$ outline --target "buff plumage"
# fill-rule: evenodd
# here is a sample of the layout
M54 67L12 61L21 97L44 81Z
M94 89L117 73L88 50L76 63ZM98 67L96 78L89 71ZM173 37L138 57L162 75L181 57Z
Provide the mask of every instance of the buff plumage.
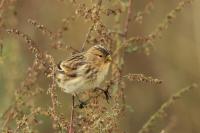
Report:
M85 52L79 53L72 56L66 60L63 61L58 64L56 75L56 81L58 85L58 86L62 88L64 92L72 94L76 94L85 90L94 88L99 86L105 78L108 72L111 61L111 54L109 50L104 47L100 45L95 45L89 49Z

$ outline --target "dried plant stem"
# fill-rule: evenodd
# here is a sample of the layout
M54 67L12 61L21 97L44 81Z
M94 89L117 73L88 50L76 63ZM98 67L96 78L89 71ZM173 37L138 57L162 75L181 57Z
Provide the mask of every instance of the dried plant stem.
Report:
M5 2L5 0L1 0L0 5L0 11L3 7Z
M162 33L166 30L167 30L169 26L176 17L180 11L182 11L186 6L186 5L190 4L195 0L190 0L180 1L176 7L175 9L171 10L161 22L157 26L152 32L145 36L139 36L127 38L127 34L128 26L130 21L129 16L131 17L131 12L128 12L131 11L131 5L129 4L132 4L132 0L130 0L129 2L128 9L129 7L127 16L125 23L124 28L125 29L123 34L126 39L122 45L116 49L114 53L113 54L114 58L122 49L125 49L132 46L132 45L136 43L141 45L139 46L142 47L145 45L143 44L153 44L153 43L157 38L161 37Z
M5 120L2 125L1 129L4 129L12 118L14 114L14 107L12 106L10 106L6 112L5 111L4 116L6 114L7 115ZM15 105L15 104L14 103L14 105Z
M88 40L93 29L95 24L93 23L91 27L89 29L87 35L86 33L86 37L83 44L81 48L81 52L83 52L86 44Z
M73 94L72 99L72 104L71 115L70 122L69 133L74 133L73 125L74 113L74 103L75 101L74 100L75 96Z
M95 20L89 29L86 35L86 37L83 44L82 43L81 52L83 52L86 44L89 38L91 33L94 28L95 25L97 21ZM99 0L97 4L97 11L96 15L99 16L100 9L102 4L102 0Z
M133 0L129 0L128 8L127 15L124 27L124 37L127 38L127 36L129 24L131 20L132 10L131 12L133 4Z
M0 42L0 56L4 55L3 54L3 44L4 43Z
M131 13L131 11L133 6L131 5L133 4L132 0L129 0L128 8L127 11L127 15L124 26L124 30L123 34L124 36L123 35L122 45L124 45L124 41L125 43L127 38L128 32L129 24L131 20L132 11ZM123 58L124 51L122 51L121 54L118 54L118 63L116 64L120 64L122 65L118 66L119 68L119 72L118 81L119 81L118 85L120 86L122 85L122 81L121 79L122 75L122 71L121 71L123 67L123 63L122 63L124 59ZM121 87L121 91L123 106L124 104L125 105L126 101L125 103L124 87ZM126 107L124 105L122 111L123 110L126 109L124 108ZM120 45L119 47L121 47Z
M61 41L62 40L58 34L51 31L45 26L42 24L40 24L40 23L33 19L28 19L27 22L31 24L38 30L42 32L42 34L47 35L51 41L55 41L61 45L60 48L66 48L78 53L79 51L80 53L80 51L74 48L70 45L66 45L66 44ZM65 47L64 47L65 45L67 46Z
M161 84L162 82L162 80L155 78L151 78L153 77L146 76L143 74L132 74L130 73L128 74L124 76L122 76L130 80L131 81L143 82L150 83Z
M155 122L156 122L161 118L165 117L166 116L166 112L168 108L172 106L172 104L174 104L176 100L181 98L182 97L191 90L198 87L197 84L196 85L195 83L191 85L182 89L170 97L169 100L168 100L160 107L158 111L153 114L148 121L147 121L139 132L140 133L148 133L155 124Z

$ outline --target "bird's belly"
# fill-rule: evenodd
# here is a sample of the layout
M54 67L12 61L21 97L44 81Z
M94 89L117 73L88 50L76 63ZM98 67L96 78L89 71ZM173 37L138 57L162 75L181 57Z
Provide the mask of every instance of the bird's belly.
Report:
M83 90L83 87L84 89L86 84L85 81L82 77L77 77L79 78L76 78L69 80L66 81L62 80L58 83L59 87L60 87L62 88L64 92L74 94L76 91L76 93L82 90Z
M96 82L98 83L96 83L98 87L99 86L105 78L108 73L109 67L110 64L105 65L103 68L102 67L99 73L98 72L97 80Z
M57 75L57 79L58 78L61 80L57 80L57 82L58 86L62 88L64 92L72 94L81 92L85 90L94 88L99 86L105 78L105 76L106 76L108 72L109 66L105 66L100 72L99 71L96 78L91 80L92 79L87 79L84 74L84 76L77 77L69 80L64 78L66 76L63 74Z

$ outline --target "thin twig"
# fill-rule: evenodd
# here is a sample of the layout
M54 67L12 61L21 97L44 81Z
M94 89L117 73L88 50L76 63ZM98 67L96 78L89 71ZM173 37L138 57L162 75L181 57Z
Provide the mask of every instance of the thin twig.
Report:
M0 11L3 7L5 2L5 0L2 0L0 4Z
M132 10L131 12L133 4L132 0L129 0L128 8L127 15L124 26L124 37L126 40L129 26L129 24L131 20Z
M56 35L58 34L51 31L45 26L42 24L41 24L35 20L34 19L30 19L30 18L26 21L31 24L32 24L35 28L43 33L43 34L48 36L51 41L56 41L56 42L61 44L62 49L63 48L70 49L77 53L81 52L80 51L74 48L70 45L67 45L64 43L62 43L61 38L58 37L60 36ZM63 46L66 45L66 46L67 47L62 47Z
M72 99L72 106L71 115L70 122L69 133L74 133L73 126L74 112L74 98L75 98L73 94Z
M5 118L5 120L2 125L2 129L4 129L12 118L14 114L15 103L14 105L9 107L5 112L3 115Z
M92 25L89 29L86 35L86 37L83 44L82 43L81 52L85 51L84 50L84 48L89 38L92 31L93 30L96 23L96 21L94 21ZM97 14L96 14L98 17L102 3L102 0L99 0L97 4Z
M129 0L127 12L127 16L125 20L124 27L123 36L124 34L123 38L121 47L122 46L125 44L125 43L127 39L127 35L129 27L129 22L130 24L132 12L131 11L133 6L131 5L133 4L132 0ZM121 71L123 67L123 63L119 62L121 63L118 63L122 65L118 66L121 70L120 69L119 74L118 81L119 81L118 85L120 86L122 83L121 76L122 78L121 74L122 76L122 71ZM122 100L123 104L124 106L125 104L126 104L124 92L124 88L122 86L121 88L122 96ZM123 59L124 55L123 57L124 52L122 51L121 55L119 54L118 56L120 57L117 57L122 59L120 60L125 60ZM123 110L126 108L123 106L123 107L122 111Z
M164 117L166 116L166 112L168 108L172 106L175 102L177 100L184 96L184 95L193 89L198 87L198 85L194 83L194 84L191 85L182 89L170 97L169 100L168 100L162 105L161 106L158 111L153 114L140 130L138 133L148 133L150 129L154 126L155 126L155 124L159 119Z
M3 44L4 43L0 42L0 56L4 55L3 54Z
M89 29L87 35L86 33L86 37L83 44L81 48L81 52L85 51L84 50L84 48L89 38L92 31L94 27L95 23L93 23L91 27Z

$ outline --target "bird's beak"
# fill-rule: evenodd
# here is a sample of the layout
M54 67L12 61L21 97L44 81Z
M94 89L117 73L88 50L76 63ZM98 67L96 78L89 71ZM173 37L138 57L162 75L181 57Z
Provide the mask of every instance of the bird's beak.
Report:
M107 57L107 61L110 61L111 63L112 59L110 55L109 54Z

